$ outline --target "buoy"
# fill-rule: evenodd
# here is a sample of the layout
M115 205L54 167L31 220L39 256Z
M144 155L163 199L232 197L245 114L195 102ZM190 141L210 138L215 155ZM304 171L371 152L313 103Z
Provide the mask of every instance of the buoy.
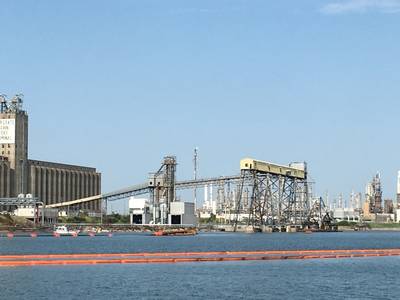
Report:
M112 233L108 233L108 237L111 237L109 238L113 237L113 234Z
M30 235L32 238L35 238L39 235L35 232L31 232Z
M89 232L89 236L92 237L96 236L95 235L95 233L93 232Z
M14 236L14 234L10 232L7 233L7 238L10 239L12 239Z

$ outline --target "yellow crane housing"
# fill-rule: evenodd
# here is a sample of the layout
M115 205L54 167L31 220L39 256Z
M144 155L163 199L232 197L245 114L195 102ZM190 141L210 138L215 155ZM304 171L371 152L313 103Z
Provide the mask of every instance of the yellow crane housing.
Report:
M245 158L240 161L240 170L254 170L259 172L279 175L291 177L304 180L306 177L306 172L303 166L302 169L291 166L284 166L271 163L263 161L256 160L251 158Z

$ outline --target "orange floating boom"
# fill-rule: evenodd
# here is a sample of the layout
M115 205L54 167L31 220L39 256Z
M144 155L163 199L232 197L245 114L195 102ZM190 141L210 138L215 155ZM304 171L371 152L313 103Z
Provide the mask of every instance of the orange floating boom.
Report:
M356 256L351 254L345 255L316 255L312 256L298 255L287 256L289 255L277 256L254 256L232 257L204 257L200 258L196 257L190 258L162 258L140 259L127 259L123 260L119 259L113 259L109 260L99 259L73 260L38 260L16 261L4 261L0 262L0 267L32 266L55 265L79 265L102 264L116 264L161 263L171 263L194 262L212 262L235 261L245 261L268 260L302 259L315 259L342 258L387 256L383 254L378 255L365 253ZM400 257L400 253L396 254L388 254L388 256L396 255Z
M184 256L217 255L261 255L263 254L270 255L274 254L279 255L287 254L291 255L296 254L328 253L374 253L381 252L400 253L400 249L328 249L330 250L325 249L321 250L276 250L254 251L218 251L196 252L153 252L131 253L96 253L92 254L88 253L70 254L32 254L10 255L0 255L0 260L9 259L37 259L60 258L70 258L105 257L124 257L169 256Z
M170 252L148 253L124 253L114 254L110 253L100 254L64 254L20 255L0 255L0 267L34 266L57 265L78 265L101 264L126 264L149 263L172 263L195 262L212 262L235 261L277 260L298 259L332 259L362 257L400 256L400 249L347 249L343 250L301 250L279 251L240 251L186 252Z

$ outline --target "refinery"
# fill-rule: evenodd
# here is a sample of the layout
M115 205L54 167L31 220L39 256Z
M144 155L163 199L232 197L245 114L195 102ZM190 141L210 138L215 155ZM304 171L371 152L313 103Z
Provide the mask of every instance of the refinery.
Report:
M295 162L285 165L268 162L264 159L244 158L237 161L238 168L237 173L230 176L216 176L212 178L198 178L198 148L193 149L193 179L177 180L176 175L178 161L175 156L165 156L158 170L142 177L146 179L138 184L107 193L101 193L101 175L95 168L68 164L33 160L28 158L28 114L23 108L22 95L17 95L10 99L1 95L0 130L0 204L2 211L31 220L35 224L44 226L57 224L60 217L69 217L84 213L92 217L98 217L100 224L109 210L108 205L115 201L123 199L129 203L129 224L137 226L165 226L200 227L205 223L213 225L213 229L227 231L265 232L328 231L338 231L338 222L344 221L365 224L369 222L382 223L400 223L400 171L397 180L397 200L383 199L383 194L380 173L376 174L366 186L365 194L353 192L348 198L342 195L332 198L327 194L323 197L315 196L310 181L306 162ZM189 201L182 201L176 191L193 190L193 199ZM204 201L199 200L199 194L204 195Z

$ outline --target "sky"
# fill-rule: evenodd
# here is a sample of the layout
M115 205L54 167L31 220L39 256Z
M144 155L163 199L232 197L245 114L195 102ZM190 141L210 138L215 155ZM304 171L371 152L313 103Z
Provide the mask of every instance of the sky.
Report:
M317 194L348 197L351 191L364 192L366 184L378 170L382 177L384 198L394 198L396 191L396 176L399 169L400 63L400 1L394 0L304 0L300 1L228 0L191 0L35 1L16 1L0 0L0 92L11 97L17 93L24 93L24 106L29 114L29 157L34 159L93 166L102 173L102 190L106 192L146 181L148 173L156 171L165 155L176 155L178 162L178 180L191 179L193 175L193 148L199 147L199 178L238 174L240 158L249 157L284 164L294 161L306 161Z

